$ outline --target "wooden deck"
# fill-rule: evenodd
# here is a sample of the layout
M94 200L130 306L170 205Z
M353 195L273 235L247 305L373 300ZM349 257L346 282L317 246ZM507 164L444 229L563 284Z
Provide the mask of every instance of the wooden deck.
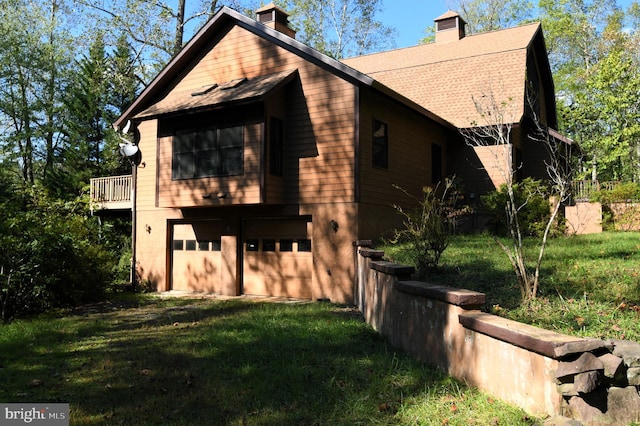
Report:
M91 210L130 210L132 207L132 175L123 175L110 177L92 178L90 181L90 202Z

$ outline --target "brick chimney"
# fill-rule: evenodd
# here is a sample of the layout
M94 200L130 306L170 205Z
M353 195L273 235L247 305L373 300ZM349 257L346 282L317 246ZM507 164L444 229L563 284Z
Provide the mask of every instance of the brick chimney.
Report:
M289 27L288 19L289 15L283 10L278 7L272 2L272 3L260 8L256 12L256 19L257 21L290 37L295 38L296 32Z
M465 37L465 29L466 23L457 12L449 11L434 20L436 25L436 32L435 39L438 44L454 42L459 40Z

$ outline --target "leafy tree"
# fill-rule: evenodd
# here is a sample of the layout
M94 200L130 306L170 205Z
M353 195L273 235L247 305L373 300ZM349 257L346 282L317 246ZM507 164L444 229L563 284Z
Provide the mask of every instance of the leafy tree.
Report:
M338 59L363 54L394 47L393 40L395 30L384 25L375 18L376 13L381 12L382 5L380 0L287 0L284 7L291 15L292 24L297 30L297 39L323 53Z
M470 33L477 33L496 30L503 29L515 26L531 20L533 16L533 3L529 0L448 0L447 3L449 9L457 11L467 23L467 31Z
M201 0L197 3L189 2L190 8L187 8L187 0L178 0L174 2L164 2L145 0L117 0L106 4L101 0L82 0L78 2L84 9L86 15L106 28L115 28L119 38L125 33L136 62L137 79L144 85L148 84L168 61L180 51L186 40L223 5L228 5L240 10L242 2L234 0L225 1L211 0ZM106 40L107 44L115 45L117 40Z
M593 180L638 180L637 126L638 102L638 71L640 63L637 53L638 41L637 22L633 20L633 11L638 10L637 1L630 7L628 16L618 8L614 0L540 0L540 7L558 98L558 108L563 128L582 148L585 156L581 168L583 175L590 175Z
M23 0L9 0L0 4L3 19L0 25L0 124L5 131L0 136L0 143L3 157L17 162L20 168L22 179L32 185L38 177L46 178L47 173L53 168L55 156L60 140L62 122L61 118L62 104L61 98L70 61L70 37L64 26L64 2L54 0L44 3L36 3Z

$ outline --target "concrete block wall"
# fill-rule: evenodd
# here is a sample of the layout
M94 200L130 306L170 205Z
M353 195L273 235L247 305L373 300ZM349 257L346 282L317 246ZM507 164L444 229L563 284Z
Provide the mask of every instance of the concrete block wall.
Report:
M531 414L548 418L568 417L588 425L621 425L640 420L639 370L640 362L640 345L634 342L610 342L594 339L582 339L538 328L482 312L485 301L485 294L412 280L413 268L384 261L384 252L370 249L368 240L357 244L356 302L366 321L387 338L392 345L401 348L420 361L440 367L449 374L501 399L521 407ZM576 362L582 357L595 358L597 362Z

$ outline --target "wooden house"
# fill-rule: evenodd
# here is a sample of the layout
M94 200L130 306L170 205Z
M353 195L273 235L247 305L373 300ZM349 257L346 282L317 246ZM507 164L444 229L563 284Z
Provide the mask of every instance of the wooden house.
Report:
M537 24L487 35L463 37L459 15L447 15L437 43L341 61L334 60L297 41L284 11L271 4L258 10L256 21L228 8L222 8L163 70L114 124L122 129L129 120L141 156L135 183L135 255L137 275L158 291L181 290L232 295L254 295L322 299L351 304L354 296L356 241L376 239L402 224L392 204L409 202L394 184L419 197L423 185L432 185L455 172L475 185L492 181L489 165L483 173L465 159L470 155L458 128L466 126L465 113L475 82L486 72L481 66L496 66L517 89L522 109L518 125L523 126L526 114L523 98L527 81L539 83L548 125L555 126L553 88L540 28ZM499 61L515 67L517 74L500 66ZM529 154L524 144L513 142L525 155ZM95 196L108 207L108 196ZM457 53L459 43L468 57ZM498 39L507 44L498 52ZM440 40L452 30L455 36Z

